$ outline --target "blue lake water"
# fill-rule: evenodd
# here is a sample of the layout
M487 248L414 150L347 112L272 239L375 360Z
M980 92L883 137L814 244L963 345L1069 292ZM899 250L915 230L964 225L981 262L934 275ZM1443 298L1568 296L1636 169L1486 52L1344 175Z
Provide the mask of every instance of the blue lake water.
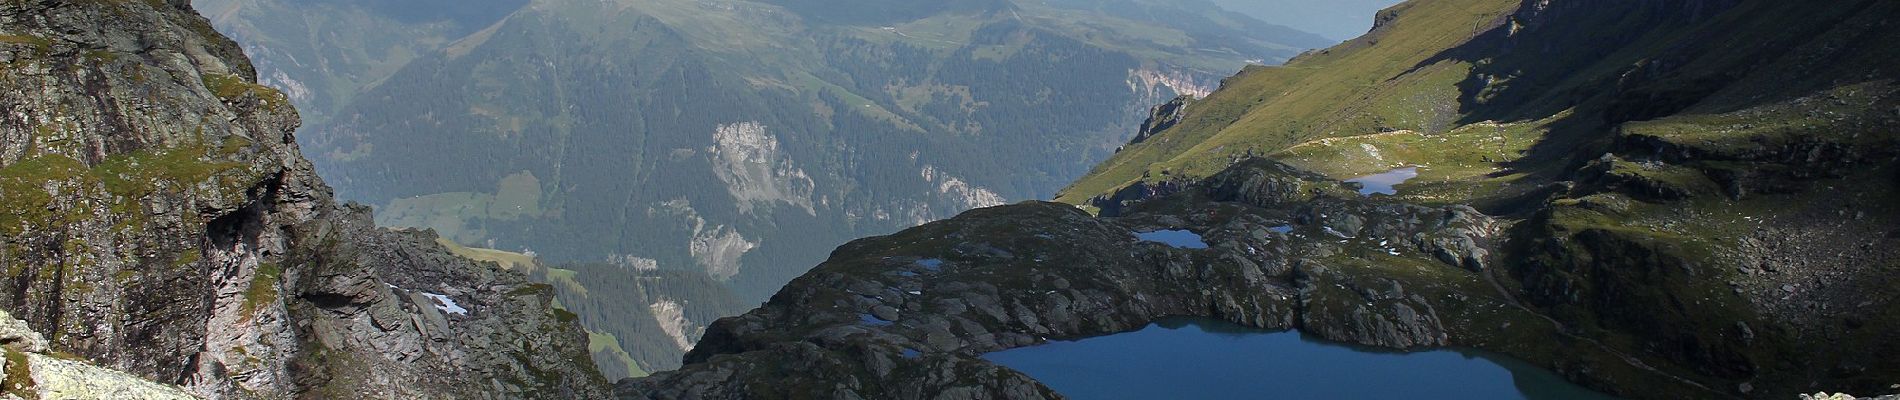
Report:
M1203 240L1201 236L1190 231L1184 230L1159 230L1157 231L1137 233L1138 238L1143 241L1156 242L1165 244L1176 248L1197 249L1205 249L1209 247Z
M1360 194L1370 196L1375 194L1392 195L1398 194L1395 186L1418 176L1418 167L1404 167L1380 173L1346 180L1346 182L1361 183Z
M1206 319L1169 319L1135 332L1001 351L985 355L986 359L1026 373L1059 392L1076 399L1363 399L1367 398L1589 400L1614 399L1567 382L1553 373L1517 360L1475 351L1444 350L1408 353L1372 350L1324 342L1296 332L1267 332Z

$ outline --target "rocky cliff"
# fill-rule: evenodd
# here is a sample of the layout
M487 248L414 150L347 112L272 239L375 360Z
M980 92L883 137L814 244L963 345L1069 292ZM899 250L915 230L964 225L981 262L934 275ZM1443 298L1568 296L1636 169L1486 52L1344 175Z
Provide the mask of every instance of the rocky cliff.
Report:
M292 140L299 118L282 93L255 83L255 72L236 45L216 32L183 1L44 1L0 3L0 155L0 265L4 265L0 305L41 333L54 351L211 398L468 398L587 397L604 395L604 386L588 360L585 335L568 316L550 308L552 291L519 275L450 255L427 233L377 230L364 207L337 204Z

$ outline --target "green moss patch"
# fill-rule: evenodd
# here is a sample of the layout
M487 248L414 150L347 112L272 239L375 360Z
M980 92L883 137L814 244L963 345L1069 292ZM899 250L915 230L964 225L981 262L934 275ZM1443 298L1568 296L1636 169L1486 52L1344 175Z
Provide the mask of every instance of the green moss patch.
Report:
M240 309L243 317L247 319L259 309L269 304L276 302L279 294L278 285L281 279L282 268L272 263L263 263L258 266L256 274L246 291Z
M84 180L89 177L89 170L78 161L62 155L45 155L21 160L0 170L0 234L10 237L15 237L30 229L47 229L51 227L68 225L82 220L87 216L77 207L59 207L52 195L46 190L46 185L77 180Z
M207 89L217 96L227 101L235 101L247 97L254 97L262 101L270 110L280 110L288 104L287 96L272 88L254 83L235 75L221 74L208 74L203 77L203 82Z
M11 394L27 399L38 399L38 394L34 389L36 385L31 376L32 371L26 354L14 351L10 349L4 349L6 362L5 370L6 374L4 381L0 381L0 392Z
M596 364L604 366L611 365L623 367L626 372L627 377L643 377L650 374L640 367L631 354L624 350L619 340L614 334L598 332L588 330L589 342L588 348L589 353L594 355L594 360Z
M188 185L206 181L219 173L244 167L243 163L211 161L207 159L208 149L200 143L158 150L146 150L110 158L95 168L111 193L128 197L142 197L156 191L161 181Z
M40 56L44 56L50 53L52 45L51 40L41 37L32 35L12 34L0 34L0 43L29 46L34 48L36 55Z

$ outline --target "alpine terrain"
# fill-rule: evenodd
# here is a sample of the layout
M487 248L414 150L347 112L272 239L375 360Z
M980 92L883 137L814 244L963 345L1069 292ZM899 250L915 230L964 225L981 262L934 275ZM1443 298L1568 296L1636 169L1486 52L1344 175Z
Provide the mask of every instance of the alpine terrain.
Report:
M1412 0L1377 12L1370 33L1323 49L1324 39L1189 0L497 0L396 2L287 0L7 0L0 2L0 399L1061 399L1054 379L995 357L1195 326L1200 354L1238 353L1253 332L1369 362L1431 353L1502 374L1476 380L1527 397L1842 399L1900 391L1900 170L1900 5L1888 0ZM1284 352L1164 371L1221 379L1234 362L1287 363L1306 375L1245 377L1316 388L1320 366ZM1087 372L1105 359L1083 354L1056 366ZM1121 344L1109 353L1177 348Z
M982 358L988 352L1139 329L1166 316L1208 317L1256 328L1300 330L1329 340L1391 349L1478 348L1523 359L1595 389L1629 398L1789 398L1812 392L1891 393L1900 375L1900 203L1900 68L1900 3L1876 0L1816 2L1692 0L1415 0L1383 10L1370 34L1272 67L1249 67L1203 99L1180 99L1157 108L1133 143L1062 192L1059 203L1032 202L977 210L891 235L851 242L754 311L713 323L680 370L618 383L621 398L1057 398L1061 395L1022 373Z
M1181 96L1198 97L1248 63L1275 63L1334 41L1235 14L1198 0L902 1L717 0L392 2L285 0L199 0L196 5L259 60L261 79L307 111L300 141L343 199L374 204L381 225L428 228L469 249L503 249L547 263L563 301L596 335L595 349L614 377L673 367L713 318L740 314L851 238L891 232L975 208L1049 196L1111 154L1138 128L1147 107Z

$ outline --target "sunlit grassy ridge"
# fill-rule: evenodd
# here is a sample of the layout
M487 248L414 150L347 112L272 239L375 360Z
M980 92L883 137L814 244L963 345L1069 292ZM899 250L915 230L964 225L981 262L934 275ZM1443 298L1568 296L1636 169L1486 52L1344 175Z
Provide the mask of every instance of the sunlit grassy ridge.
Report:
M1224 168L1232 155L1273 153L1318 138L1364 135L1396 130L1431 132L1446 130L1457 109L1444 109L1459 97L1457 85L1471 66L1457 62L1422 63L1445 50L1483 32L1516 6L1515 0L1447 0L1402 4L1386 11L1397 16L1373 33L1327 50L1310 53L1279 67L1252 67L1227 80L1222 89L1190 106L1181 123L1153 139L1127 148L1063 191L1059 200L1076 203L1140 180L1160 180L1169 177L1204 177Z
M1060 193L1059 200L1077 204L1137 182L1198 179L1225 168L1232 160L1248 156L1271 156L1343 179L1400 164L1429 166L1426 178L1460 176L1479 186L1499 183L1504 176L1562 167L1608 145L1614 129L1641 129L1715 117L1709 116L1879 77L1863 73L1900 56L1894 46L1878 44L1884 31L1873 27L1888 6L1867 2L1841 2L1813 5L1749 1L1719 14L1696 16L1674 11L1670 2L1619 3L1613 12L1585 12L1563 7L1520 12L1518 0L1449 0L1407 2L1383 12L1381 27L1364 37L1292 60L1284 66L1249 68L1208 98L1192 103L1180 123L1147 141L1130 146ZM1736 137L1756 131L1752 128L1703 133L1705 140ZM1400 151L1373 158L1366 149L1392 147ZM1357 138L1330 145L1313 145L1325 138ZM1846 57L1831 52L1848 47L1861 49ZM1776 122L1775 126L1799 126L1802 120ZM1575 21L1523 20L1540 18L1581 19ZM1381 135L1402 130L1413 135Z

